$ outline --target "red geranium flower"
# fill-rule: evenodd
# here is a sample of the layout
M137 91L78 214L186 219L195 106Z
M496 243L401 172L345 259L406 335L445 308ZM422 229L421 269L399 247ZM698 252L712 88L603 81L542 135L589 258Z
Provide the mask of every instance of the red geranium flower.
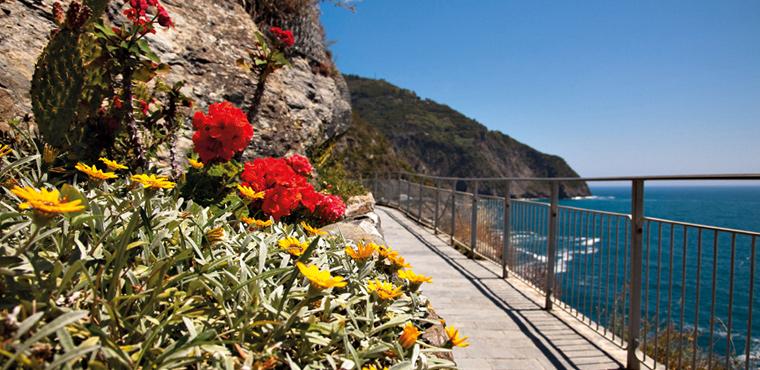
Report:
M266 215L278 220L283 217L289 216L301 206L313 214L324 199L324 195L316 191L313 186L303 174L311 172L311 166L305 157L297 155L286 158L275 158L271 157L259 158L245 164L241 177L242 182L256 191L266 191L264 200L261 204L261 209Z
M165 8L156 0L129 0L129 4L130 8L124 10L124 15L135 25L143 28L141 32L155 32L152 26L153 16L148 13L151 8L155 8L157 23L164 27L172 27L173 25L171 18Z
M173 22L171 18L166 10L162 5L157 3L157 10L158 22L161 26L169 28L174 26Z
M271 27L270 32L274 35L276 39L287 47L292 47L295 43L295 39L293 34L291 30L284 30L279 27Z
M297 173L304 176L311 176L313 168L309 161L307 157L297 154L293 154L285 159L289 166Z
M322 194L316 191L311 184L306 183L306 185L301 187L298 192L300 195L300 201L302 205L312 213L315 213L316 208L323 199Z
M295 186L297 182L305 182L305 179L299 177L291 167L281 158L265 157L267 158L257 158L251 162L247 162L241 175L241 179L248 184L256 191L264 191L278 185L289 187Z
M315 214L321 220L326 223L331 223L340 220L344 215L346 210L346 206L340 197L336 195L323 194L321 200L317 206Z
M262 205L262 209L267 215L271 216L276 220L289 215L298 207L299 203L297 193L293 192L290 188L282 186L277 186L267 191Z
M141 113L145 116L147 116L149 112L149 103L144 100L141 99L137 101L140 104L141 108L140 107Z
M209 105L208 115L201 112L196 112L193 118L193 126L196 131L193 136L194 148L203 162L209 163L219 159L229 161L236 153L245 149L253 136L253 129L244 112L229 102L223 102Z

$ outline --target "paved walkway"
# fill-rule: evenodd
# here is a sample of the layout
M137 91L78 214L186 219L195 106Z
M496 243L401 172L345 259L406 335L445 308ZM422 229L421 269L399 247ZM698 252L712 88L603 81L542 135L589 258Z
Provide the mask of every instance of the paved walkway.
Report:
M596 334L559 308L547 313L539 304L543 299L536 291L516 279L500 279L501 267L490 261L468 259L426 228L415 223L396 210L383 207L378 207L383 232L389 245L400 252L414 267L415 272L433 276L433 283L423 285L423 293L429 297L436 312L450 324L461 329L462 334L470 337L470 346L466 348L454 348L454 357L461 369L487 370L492 369L622 369L625 351Z

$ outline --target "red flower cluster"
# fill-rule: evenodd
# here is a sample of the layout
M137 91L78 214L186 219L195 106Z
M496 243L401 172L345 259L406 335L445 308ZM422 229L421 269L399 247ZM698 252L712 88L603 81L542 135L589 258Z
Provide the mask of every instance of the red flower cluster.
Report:
M140 105L140 110L143 116L148 116L150 107L150 104L144 100L140 99L139 98L138 102Z
M149 12L150 8L155 8L155 17L158 24L164 27L172 27L174 24L165 8L156 0L129 0L129 4L130 8L124 10L124 15L135 25L143 28L143 32L155 32L152 26L154 16L150 15Z
M317 207L315 214L318 218L328 223L331 223L337 221L342 218L346 210L346 206L340 197L336 195L330 195L328 194L323 196Z
M267 216L271 216L277 220L289 216L301 208L326 223L334 222L341 218L345 211L345 206L340 197L317 192L307 178L311 173L312 167L307 158L299 155L295 155L285 158L275 158L271 157L259 158L245 164L244 170L241 175L241 179L246 186L250 186L254 191L265 191L264 199L260 204L261 209Z
M276 39L287 47L292 47L295 43L295 39L293 34L291 30L284 30L279 27L270 27L270 31Z
M288 165L297 173L304 176L311 176L313 168L308 159L304 156L298 154L294 154L284 159Z
M244 112L229 102L223 102L210 105L208 109L208 115L201 112L196 112L193 118L193 128L196 130L192 138L194 145L194 149L199 155L202 161L208 163L218 160L229 161L236 153L245 149L253 136L253 129Z

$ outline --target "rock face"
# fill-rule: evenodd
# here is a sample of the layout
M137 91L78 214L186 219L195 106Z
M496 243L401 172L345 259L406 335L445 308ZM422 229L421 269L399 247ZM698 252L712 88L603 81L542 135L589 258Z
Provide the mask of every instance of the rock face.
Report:
M372 193L368 194L349 198L346 203L347 207L344 221L329 225L322 228L325 231L332 234L341 235L346 239L365 243L372 242L383 245L385 243L379 216L375 212L375 201Z
M253 73L240 68L237 62L255 48L254 33L258 28L252 17L239 2L234 0L162 0L177 26L172 29L160 30L148 39L163 62L171 65L171 71L164 78L170 82L186 80L185 93L197 100L197 109L204 109L209 104L227 99L245 110L251 107L258 78ZM248 155L282 155L288 152L302 153L349 129L351 114L350 99L343 76L333 70L327 73L313 66L330 62L321 40L321 32L318 36L304 37L289 56L292 66L277 71L268 78L259 113L254 123L255 133ZM0 3L0 122L30 112L29 87L36 59L47 42L48 35L53 26L50 16L53 0L31 1L11 0ZM306 19L314 28L310 32L322 31L318 19L318 10L315 4ZM113 1L108 13L114 22L119 22L121 1ZM179 146L189 148L190 141L185 137Z
M30 83L34 70L34 65L39 54L47 43L50 31L53 27L53 23L50 17L50 4L46 3L39 5L33 2L11 0L0 3L0 125L12 118L24 116L31 113L31 104L29 96Z

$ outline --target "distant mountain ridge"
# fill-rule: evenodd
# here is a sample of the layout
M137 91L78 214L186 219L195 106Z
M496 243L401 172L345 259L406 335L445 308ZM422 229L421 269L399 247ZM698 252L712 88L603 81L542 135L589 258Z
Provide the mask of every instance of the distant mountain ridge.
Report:
M578 177L578 175L561 157L540 152L498 131L493 131L447 106L428 99L421 99L412 91L395 86L383 80L370 79L352 75L344 75L349 87L354 118L353 125L337 144L336 151L343 158L346 169L363 172L378 172L396 168L408 168L414 171L432 175L466 177ZM544 196L550 193L548 184L520 182L513 185L513 192L518 196ZM585 182L579 181L561 185L561 196L567 197L591 195ZM374 153L363 157L352 152L361 150L360 144L369 141L374 144ZM480 188L482 192L500 194L502 185L485 183ZM371 137L381 135L385 137Z

